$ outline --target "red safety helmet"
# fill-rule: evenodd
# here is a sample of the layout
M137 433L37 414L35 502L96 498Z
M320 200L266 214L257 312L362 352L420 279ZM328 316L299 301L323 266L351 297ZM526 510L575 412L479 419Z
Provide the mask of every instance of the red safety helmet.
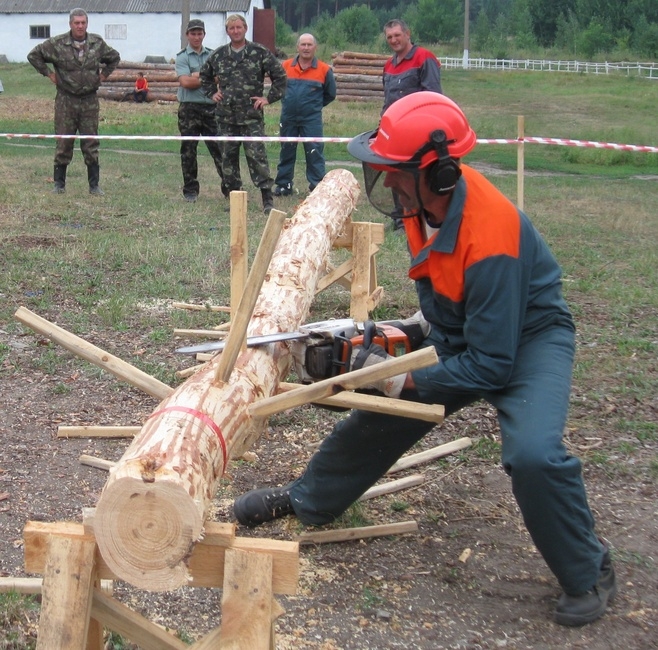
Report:
M405 96L394 103L383 113L378 129L359 134L348 143L348 152L364 163L382 171L388 168L411 166L418 168L425 168L440 157L436 147L430 146L432 133L439 130L444 132L449 156L455 159L463 157L473 149L476 143L476 135L470 126L464 114L457 104L446 96L434 92L422 91Z

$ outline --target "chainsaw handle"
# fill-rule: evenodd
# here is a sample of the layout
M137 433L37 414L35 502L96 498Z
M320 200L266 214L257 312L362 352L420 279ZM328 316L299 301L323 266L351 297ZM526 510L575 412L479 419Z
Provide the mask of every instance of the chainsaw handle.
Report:
M373 340L377 333L377 329L376 324L373 320L368 320L364 322L363 339L362 347L367 349L373 344Z

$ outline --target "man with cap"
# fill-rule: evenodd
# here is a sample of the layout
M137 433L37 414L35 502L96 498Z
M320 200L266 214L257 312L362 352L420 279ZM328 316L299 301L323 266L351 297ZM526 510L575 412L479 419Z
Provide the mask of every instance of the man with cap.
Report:
M596 535L582 477L580 461L568 452L562 438L566 426L575 343L573 320L561 291L561 272L557 262L528 217L478 172L460 161L476 145L476 136L460 108L452 100L433 92L417 92L398 100L383 114L379 128L356 137L347 145L350 153L362 161L366 191L373 206L389 216L395 208L390 190L396 191L404 209L404 227L411 259L409 277L414 280L422 314L430 329L420 347L434 347L440 360L438 364L374 383L369 387L388 397L444 405L446 417L481 399L496 408L500 430L503 466L531 538L563 590L554 613L557 624L581 626L601 617L618 589L607 543ZM241 525L254 526L293 513L307 526L333 522L398 460L433 428L434 424L410 418L357 410L338 423L311 459L303 476L283 487L254 489L234 501L234 513ZM390 358L381 346L355 346L351 356L351 369L371 367Z
M202 45L206 34L204 21L192 18L188 23L186 30L188 45L176 55L176 73L180 84L177 94L179 103L178 114L178 128L182 136L219 136L214 113L215 103L202 92L199 72L212 50ZM193 203L197 200L199 194L198 167L197 156L198 140L182 140L180 150L183 179L183 195L186 201ZM212 158L221 181L221 190L225 197L229 195L223 183L222 160L222 146L220 142L206 139L205 143Z

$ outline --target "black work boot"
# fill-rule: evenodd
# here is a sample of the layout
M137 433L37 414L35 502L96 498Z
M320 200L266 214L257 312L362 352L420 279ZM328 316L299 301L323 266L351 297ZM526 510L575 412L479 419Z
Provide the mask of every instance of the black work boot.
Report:
M261 189L262 200L263 204L263 211L265 215L269 215L270 211L274 208L273 195L271 189Z
M235 500L233 508L235 516L240 524L253 527L290 514L294 514L290 498L288 486L281 488L264 488L250 491Z
M90 194L99 196L104 195L104 193L99 186L100 169L98 163L94 163L87 166L89 189Z
M60 194L65 193L65 189L67 166L59 164L55 164L53 176L54 184L52 191L53 193Z
M612 565L608 547L604 544L606 548L601 565L599 578L596 584L584 594L573 596L564 592L559 599L555 611L555 620L558 624L575 627L584 625L593 622L603 615L607 607L608 602L613 600L617 592L615 571Z

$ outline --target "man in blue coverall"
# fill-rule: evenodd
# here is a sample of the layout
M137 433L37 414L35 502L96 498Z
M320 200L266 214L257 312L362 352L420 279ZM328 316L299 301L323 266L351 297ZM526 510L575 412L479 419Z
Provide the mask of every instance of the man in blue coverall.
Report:
M573 320L561 292L561 271L550 250L528 218L478 172L459 161L475 147L476 137L458 105L438 93L418 92L396 101L384 114L378 129L356 136L347 147L351 154L362 161L366 190L371 203L386 215L395 209L390 191L395 189L405 210L404 226L411 258L409 275L415 282L422 313L432 329L422 344L437 349L439 364L375 383L370 387L390 397L444 405L447 416L482 398L496 407L502 442L502 461L530 536L564 591L554 613L557 623L576 627L599 619L616 593L616 581L607 544L596 536L582 478L580 460L569 455L561 439L567 418L575 345ZM236 499L233 510L240 524L252 526L292 513L307 525L329 524L373 485L402 455L433 428L433 423L363 411L355 411L337 424L310 461L304 475L285 487L254 490ZM352 369L364 368L388 359L381 346L354 347Z
M313 34L305 33L297 39L297 56L282 63L287 75L287 89L282 101L282 109L280 121L280 137L323 137L322 109L336 98L336 85L334 75L330 66L316 58L317 42ZM283 142L281 146L280 156L274 190L274 196L286 196L292 194L297 142ZM325 175L324 143L320 142L303 142L306 162L306 176L311 192Z

